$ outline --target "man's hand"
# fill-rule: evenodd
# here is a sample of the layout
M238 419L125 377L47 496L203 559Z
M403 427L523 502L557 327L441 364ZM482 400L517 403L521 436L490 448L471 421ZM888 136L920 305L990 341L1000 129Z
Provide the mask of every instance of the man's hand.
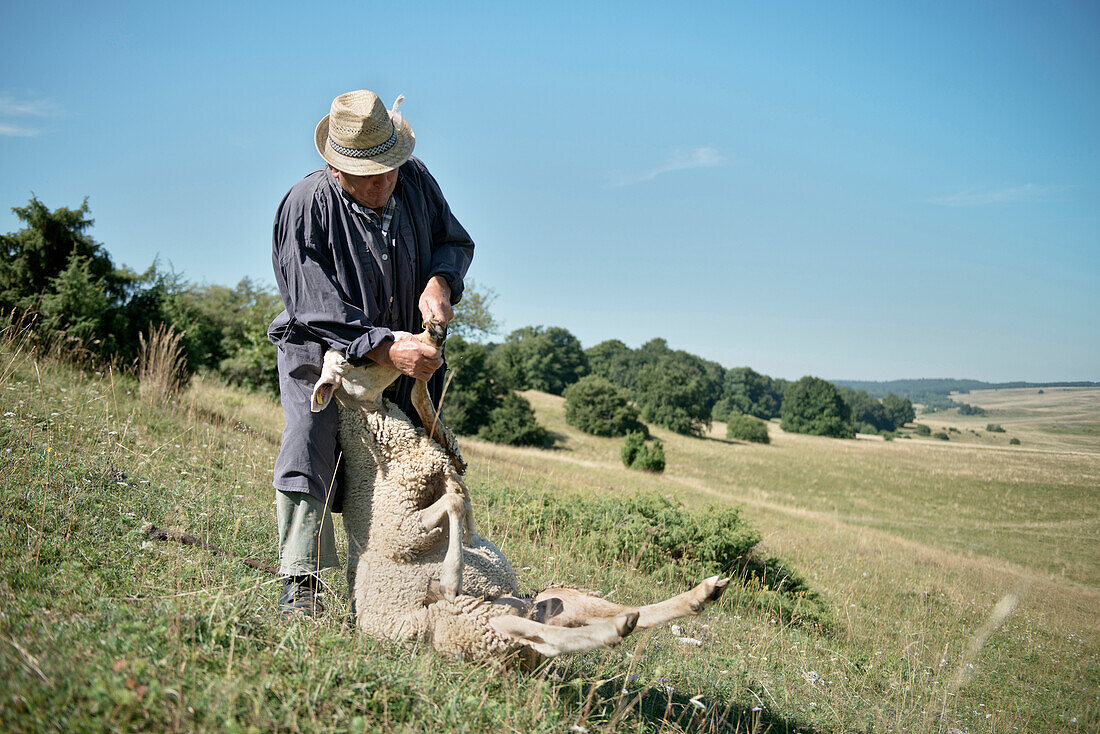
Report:
M404 334L393 341L384 343L368 353L367 357L382 365L392 367L413 378L427 380L443 363L441 350L425 344L412 335Z
M419 300L419 308L424 322L436 321L445 327L453 317L453 311L451 305L451 291L450 286L446 279L438 275L431 278Z

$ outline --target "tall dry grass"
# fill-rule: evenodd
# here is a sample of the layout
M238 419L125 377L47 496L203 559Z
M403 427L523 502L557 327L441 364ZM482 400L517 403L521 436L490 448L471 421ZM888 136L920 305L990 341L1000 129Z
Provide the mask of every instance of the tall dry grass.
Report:
M144 335L139 335L140 345L137 377L138 375L140 395L143 400L164 403L168 402L175 398L188 383L189 377L186 366L186 359L180 343L184 334L165 324L150 329L148 341Z

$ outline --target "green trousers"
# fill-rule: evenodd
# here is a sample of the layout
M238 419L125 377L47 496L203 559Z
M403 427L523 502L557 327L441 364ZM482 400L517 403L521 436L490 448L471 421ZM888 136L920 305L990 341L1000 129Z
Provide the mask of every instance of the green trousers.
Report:
M318 573L323 570L340 566L336 551L332 517L323 503L304 492L285 492L276 490L276 500L279 543L279 573L283 576L299 576Z

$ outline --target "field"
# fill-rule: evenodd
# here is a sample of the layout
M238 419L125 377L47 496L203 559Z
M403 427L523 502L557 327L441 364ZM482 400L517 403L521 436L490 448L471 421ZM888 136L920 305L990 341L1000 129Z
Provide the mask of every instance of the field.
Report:
M938 732L1097 731L1100 721L1100 390L994 391L958 397L989 410L986 416L958 416L952 411L917 418L937 431L955 427L948 441L920 438L836 440L786 434L772 424L770 446L725 441L722 423L701 440L655 431L665 444L669 467L662 476L627 471L618 460L619 441L582 435L565 424L560 397L526 393L557 442L552 450L510 449L468 438L462 441L480 528L506 551L526 585L535 588L552 581L579 583L622 601L651 601L683 589L691 581L676 573L635 570L629 559L592 560L575 532L533 534L516 508L537 495L620 498L644 491L674 498L691 514L736 505L763 536L763 551L785 559L825 601L824 616L811 622L792 619L747 594L731 593L699 619L632 637L620 649L555 662L531 674L495 664L475 665L363 637L346 628L347 603L336 593L321 620L284 622L274 614L275 581L235 561L187 547L144 541L141 521L187 530L235 553L275 563L274 512L269 482L282 416L273 401L199 379L171 406L143 402L133 379L113 371L83 372L31 352L11 335L0 346L0 516L0 670L7 685L0 699L0 728L13 731L99 729L390 731L877 731ZM1005 435L985 432L992 421L1004 425Z

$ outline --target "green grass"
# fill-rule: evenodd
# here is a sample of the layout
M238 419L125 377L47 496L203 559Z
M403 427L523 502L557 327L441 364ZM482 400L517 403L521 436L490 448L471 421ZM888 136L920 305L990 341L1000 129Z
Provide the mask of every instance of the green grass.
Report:
M619 440L591 437L566 426L560 398L528 392L541 421L559 438L555 450L516 449L463 439L479 528L503 547L527 588L563 581L601 590L615 600L646 603L683 590L697 571L634 551L610 554L583 532L600 532L597 509L579 509L553 522L534 522L531 506L616 508L642 492L685 507L686 538L706 516L735 508L763 537L762 557L782 557L821 600L823 625L793 621L778 595L739 588L682 629L703 646L681 644L668 628L635 635L620 649L555 662L534 673L443 658L429 650L372 640L347 628L347 603L336 593L321 620L285 622L274 615L275 583L254 569L194 548L143 541L141 521L182 529L244 556L275 562L273 492L268 485L282 421L276 403L200 379L172 406L143 404L132 379L115 373L82 373L50 359L35 358L9 338L0 351L0 672L7 683L0 706L3 730L568 731L574 724L590 731L949 731L1089 731L1100 726L1098 495L1100 457L1043 433L1044 453L919 441L835 440L785 434L773 424L771 446L726 442L721 424L704 440L657 431L669 461L663 476L626 471L618 460ZM1020 604L975 652L971 642L999 600L1015 592Z

